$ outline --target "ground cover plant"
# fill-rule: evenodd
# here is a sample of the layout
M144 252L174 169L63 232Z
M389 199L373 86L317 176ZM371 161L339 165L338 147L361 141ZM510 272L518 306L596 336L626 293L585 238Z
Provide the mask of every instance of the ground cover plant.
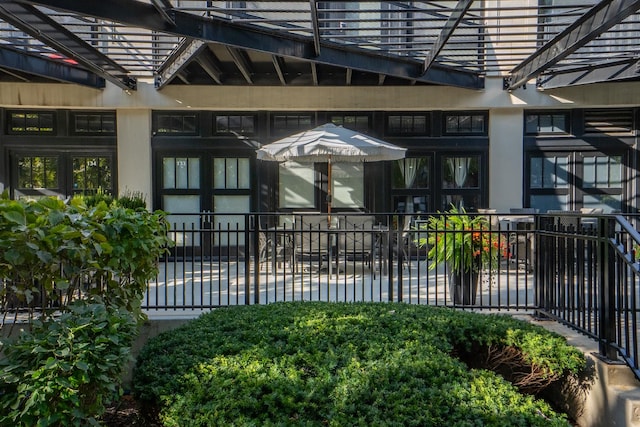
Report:
M159 407L159 419L163 426L373 426L569 426L566 416L554 412L546 402L518 392L516 387L494 372L483 369L471 369L455 356L464 353L468 356L477 348L515 348L538 377L557 377L582 369L585 357L561 337L536 326L504 316L476 314L441 308L401 304L341 303L280 303L271 305L225 308L206 314L184 326L151 339L139 355L134 373L134 393L138 399Z

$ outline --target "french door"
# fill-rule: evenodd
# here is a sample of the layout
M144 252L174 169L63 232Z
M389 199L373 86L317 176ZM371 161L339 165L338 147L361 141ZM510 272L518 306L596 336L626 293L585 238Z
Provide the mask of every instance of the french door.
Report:
M627 178L628 171L625 165L627 161L626 152L622 151L609 153L590 151L559 151L542 153L530 153L527 157L526 183L529 206L536 208L541 212L545 212L549 210L576 210L582 208L602 209L606 213L624 210Z
M232 256L244 253L245 230L245 213L251 212L251 159L247 157L226 157L210 152L188 153L159 153L157 164L158 175L156 181L158 195L156 204L161 209L170 213L169 218L173 232L172 237L176 244L176 255L187 256Z
M77 150L69 151L60 151L32 150L26 151L14 150L9 153L11 167L10 180L10 186L13 198L36 198L48 196L55 196L65 199L77 194L91 195L100 192L107 194L115 194L116 190L115 173L115 151L93 152Z

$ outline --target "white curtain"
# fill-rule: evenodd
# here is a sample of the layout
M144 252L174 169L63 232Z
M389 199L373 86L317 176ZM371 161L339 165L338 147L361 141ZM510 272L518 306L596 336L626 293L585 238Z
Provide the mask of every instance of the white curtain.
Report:
M399 162L400 169L404 179L405 188L411 188L417 176L420 163L420 158L405 158L407 159L397 161ZM405 213L409 214L414 212L413 196L407 196L405 203ZM403 230L407 230L410 228L411 220L411 215L405 215Z
M461 189L464 185L467 177L469 166L471 162L471 158L465 157L456 157L454 158L448 158L447 163L452 173L456 187Z

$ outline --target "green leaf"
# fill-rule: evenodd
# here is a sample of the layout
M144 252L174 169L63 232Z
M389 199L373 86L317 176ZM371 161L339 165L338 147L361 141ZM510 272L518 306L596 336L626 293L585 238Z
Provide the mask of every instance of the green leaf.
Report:
M26 225L26 218L24 212L19 212L14 210L11 210L3 212L3 217L9 221L20 225Z

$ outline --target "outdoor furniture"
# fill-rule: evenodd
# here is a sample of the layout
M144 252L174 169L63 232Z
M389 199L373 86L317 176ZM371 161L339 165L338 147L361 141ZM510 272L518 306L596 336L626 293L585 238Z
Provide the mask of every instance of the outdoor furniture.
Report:
M324 263L328 261L332 258L330 250L334 244L333 239L334 235L330 233L329 221L326 214L308 213L294 213L293 252L293 257L294 271L298 272L298 265L302 262L309 262L309 270L316 266L319 272L324 266ZM331 264L329 261L329 269L331 269Z
M339 237L338 254L341 259L354 262L358 261L362 262L372 270L376 245L379 241L378 230L374 229L375 217L371 215L346 215L339 218Z
M499 218L502 224L506 223L506 227L508 234L511 261L516 263L517 267L522 267L528 272L533 271L535 256L535 243L533 234L530 231L535 227L535 219L533 215L537 213L537 209L533 208L510 208L510 216L503 216Z

